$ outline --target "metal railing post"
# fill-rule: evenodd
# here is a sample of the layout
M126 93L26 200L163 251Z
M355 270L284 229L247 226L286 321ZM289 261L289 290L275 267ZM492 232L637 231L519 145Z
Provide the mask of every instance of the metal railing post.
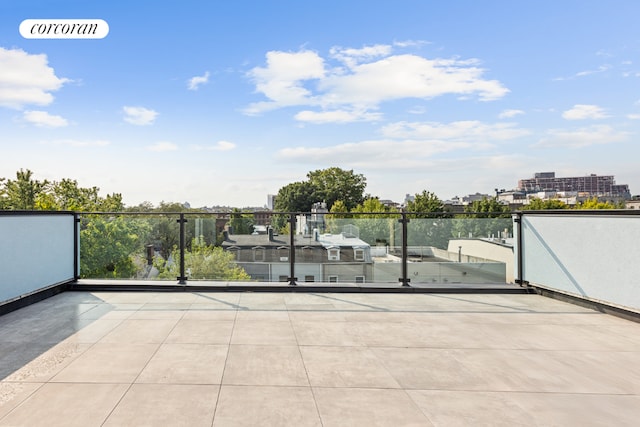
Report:
M74 275L74 279L76 280L80 279L80 265L79 261L80 251L80 217L78 213L74 212L73 217L74 215Z
M407 265L408 261L408 248L407 235L408 237L407 229L407 225L409 221L405 212L402 212L400 222L402 226L402 276L399 280L402 284L403 287L409 287L410 280L408 277Z
M179 284L186 285L187 278L185 275L185 224L187 221L185 218L183 213L181 213L180 217L177 221L180 226L179 230L180 258L179 262L180 270L180 275L177 279Z
M515 279L515 283L521 286L528 284L524 281L523 274L523 244L522 221L522 212L517 212L513 214L513 220L516 226L517 231L518 235L517 240L517 253L515 254L517 261L517 276Z
M288 278L289 285L296 286L297 277L295 277L295 233L296 219L294 213L290 213L289 220L289 235L290 239L289 256L290 270L290 274Z

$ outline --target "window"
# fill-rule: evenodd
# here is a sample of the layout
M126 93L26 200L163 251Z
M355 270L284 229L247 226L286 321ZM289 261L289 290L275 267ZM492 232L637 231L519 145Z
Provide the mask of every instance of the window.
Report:
M338 276L334 275L330 275L328 278L329 283L337 283L338 281Z
M265 249L261 247L255 247L257 248L253 248L253 257L255 262L261 262L265 260Z
M234 260L239 261L240 261L240 249L237 247L230 247L228 250L228 252L232 253L234 256Z
M302 258L301 260L306 262L310 262L313 261L313 249L309 246L303 246L301 254Z
M331 261L339 261L340 259L340 249L338 248L329 248L328 251L328 260Z
M315 282L315 276L311 275L305 275L305 282Z
M279 278L279 282L288 282L288 276L284 275L280 275Z
M355 283L357 284L361 284L365 283L365 276L355 276Z
M278 253L279 261L284 262L288 262L289 258L289 248L284 246L280 246L282 247L278 247Z
M354 259L357 261L364 261L364 249L354 249Z

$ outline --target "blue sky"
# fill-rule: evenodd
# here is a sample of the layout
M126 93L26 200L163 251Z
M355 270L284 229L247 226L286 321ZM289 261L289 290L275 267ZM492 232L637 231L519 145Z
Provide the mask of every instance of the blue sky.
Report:
M406 194L432 190L442 199L516 186L518 179L531 177L535 172L555 171L557 176L615 175L617 184L629 184L633 194L640 194L640 26L640 3L634 0L598 1L416 1L184 1L164 4L156 1L111 2L2 0L0 4L0 176L13 177L20 168L33 170L37 179L75 178L82 186L99 186L102 193L121 192L127 206L146 201L189 201L192 206L261 206L285 184L305 179L307 171L336 166L366 175L368 194L401 202ZM105 39L81 40L25 39L17 30L24 19L103 19L110 27Z

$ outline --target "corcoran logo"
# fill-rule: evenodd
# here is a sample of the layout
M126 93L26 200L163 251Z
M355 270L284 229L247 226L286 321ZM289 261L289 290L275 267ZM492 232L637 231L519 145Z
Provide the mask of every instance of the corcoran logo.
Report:
M20 33L24 38L31 39L101 39L107 36L109 29L107 22L101 19L25 19L20 25L19 29Z

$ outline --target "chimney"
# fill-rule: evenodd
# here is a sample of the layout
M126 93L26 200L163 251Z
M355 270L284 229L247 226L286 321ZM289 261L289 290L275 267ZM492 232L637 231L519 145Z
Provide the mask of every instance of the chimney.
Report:
M268 230L268 235L269 241L273 241L274 239L274 234L273 227L272 229L269 225L267 232Z
M229 232L226 230L224 230L223 233L223 239L224 241L228 241L229 239Z

